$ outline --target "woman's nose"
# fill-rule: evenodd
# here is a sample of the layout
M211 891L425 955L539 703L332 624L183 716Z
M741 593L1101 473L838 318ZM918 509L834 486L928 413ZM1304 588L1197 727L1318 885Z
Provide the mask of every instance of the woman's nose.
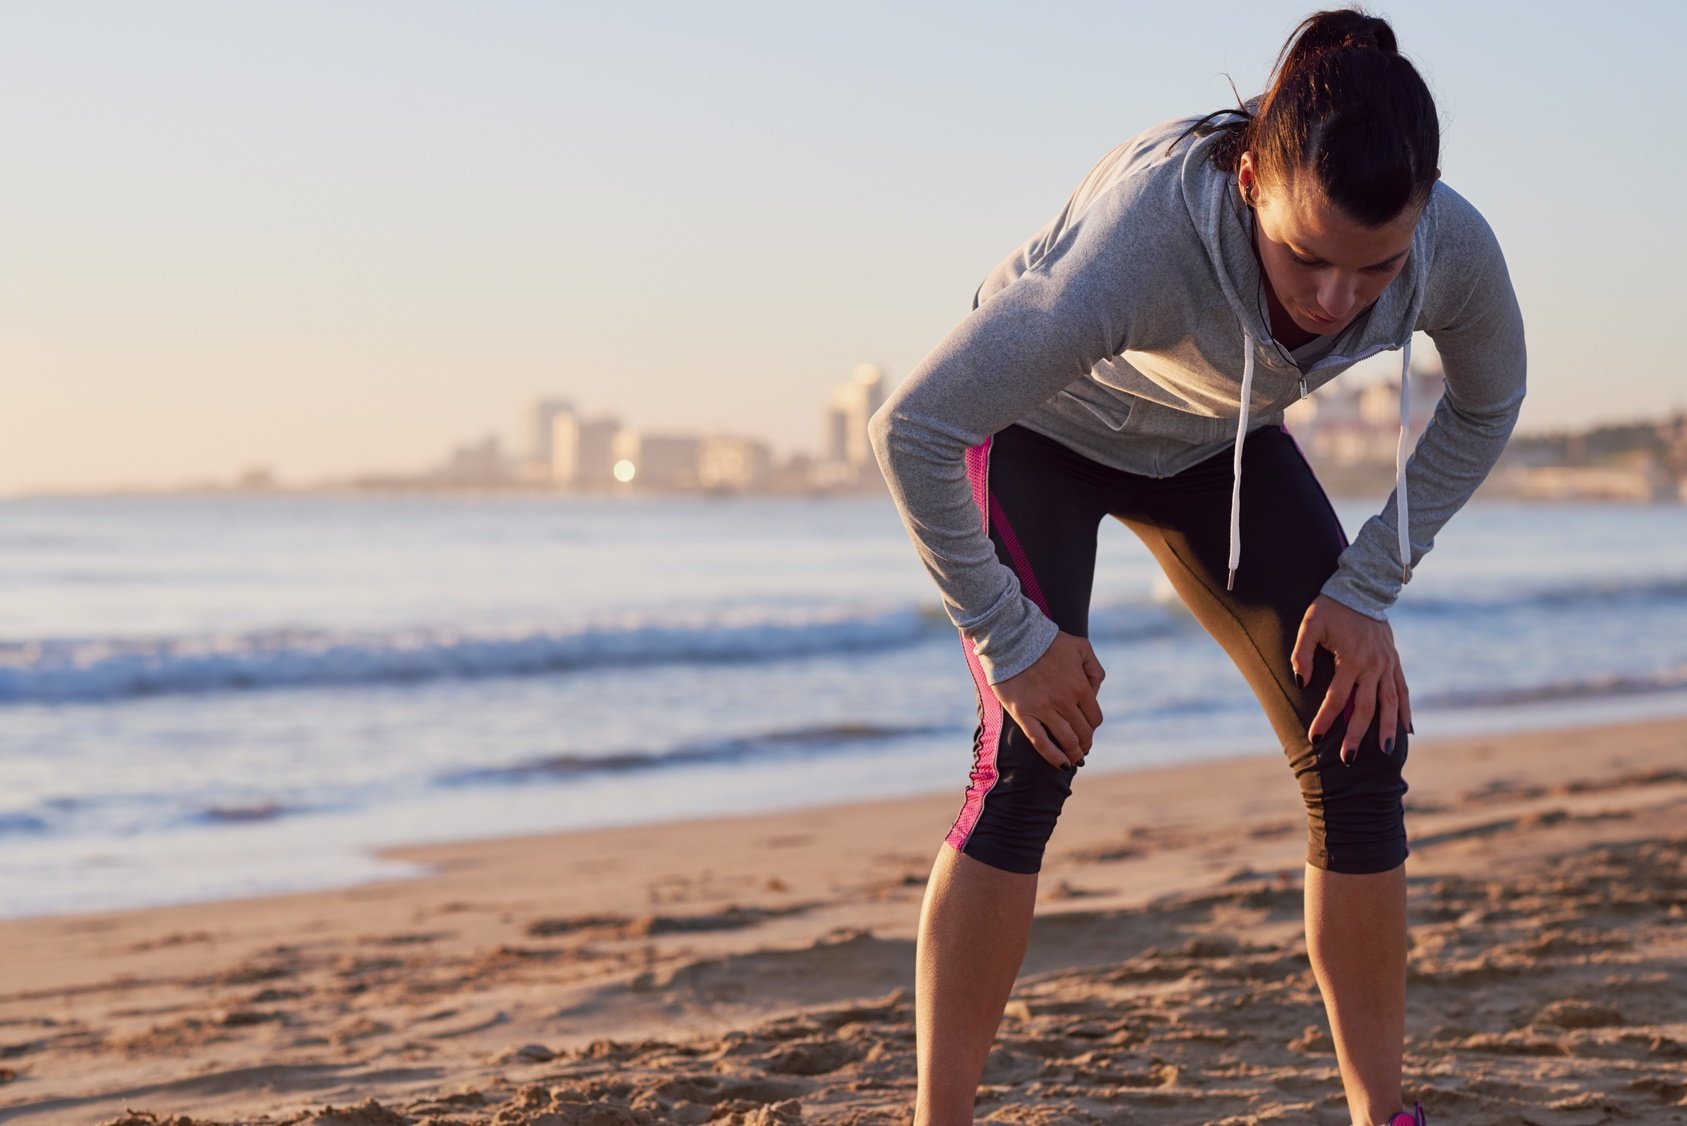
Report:
M1357 287L1352 281L1337 277L1330 278L1318 291L1317 298L1322 313L1329 318L1339 320L1351 313L1358 303Z

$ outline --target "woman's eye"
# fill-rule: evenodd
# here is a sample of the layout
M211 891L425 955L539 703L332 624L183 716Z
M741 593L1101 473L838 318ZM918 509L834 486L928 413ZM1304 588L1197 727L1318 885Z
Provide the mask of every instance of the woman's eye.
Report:
M1309 267L1318 264L1314 261L1305 259L1291 252L1291 259L1297 264Z

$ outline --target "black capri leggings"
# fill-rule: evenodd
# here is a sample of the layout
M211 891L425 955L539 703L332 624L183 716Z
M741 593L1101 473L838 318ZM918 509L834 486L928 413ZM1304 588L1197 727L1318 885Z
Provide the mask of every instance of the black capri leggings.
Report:
M1086 637L1099 524L1111 515L1143 539L1192 613L1238 665L1266 712L1302 791L1309 824L1307 861L1317 868L1346 873L1376 873L1397 867L1407 855L1402 802L1408 739L1403 724L1394 734L1393 754L1383 754L1374 722L1350 767L1338 757L1353 701L1315 747L1306 735L1334 674L1333 656L1320 647L1310 682L1297 688L1289 660L1303 615L1330 576L1347 541L1331 505L1289 432L1267 425L1245 439L1240 529L1246 552L1232 591L1225 590L1233 454L1228 450L1171 477L1153 478L1105 467L1034 431L1014 424L968 452L967 464L982 519L1002 562L1017 572L1022 588L1065 633ZM968 642L962 639L980 698L971 777L963 808L945 840L960 852L999 869L1021 873L1039 872L1044 849L1077 774L1046 763L995 697Z

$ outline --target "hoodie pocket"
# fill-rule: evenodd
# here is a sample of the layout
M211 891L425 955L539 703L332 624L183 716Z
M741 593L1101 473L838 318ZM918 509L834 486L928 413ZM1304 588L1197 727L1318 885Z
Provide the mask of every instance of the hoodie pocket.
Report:
M1195 445L1208 444L1233 438L1238 418L1198 414L1177 409L1145 398L1122 396L1098 403L1080 399L1085 406L1119 435L1151 441Z
M1151 409L1152 405L1136 397L1083 380L1069 386L1061 393L1094 416L1109 428L1122 434L1135 432L1137 422L1144 409Z

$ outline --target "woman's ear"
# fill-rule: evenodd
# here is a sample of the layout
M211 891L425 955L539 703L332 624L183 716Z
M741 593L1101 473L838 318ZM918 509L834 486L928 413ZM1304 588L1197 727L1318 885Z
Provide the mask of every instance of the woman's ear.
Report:
M1257 169L1251 151L1245 151L1240 157L1236 173L1238 190L1244 204L1250 208L1255 207L1255 193L1257 182Z

